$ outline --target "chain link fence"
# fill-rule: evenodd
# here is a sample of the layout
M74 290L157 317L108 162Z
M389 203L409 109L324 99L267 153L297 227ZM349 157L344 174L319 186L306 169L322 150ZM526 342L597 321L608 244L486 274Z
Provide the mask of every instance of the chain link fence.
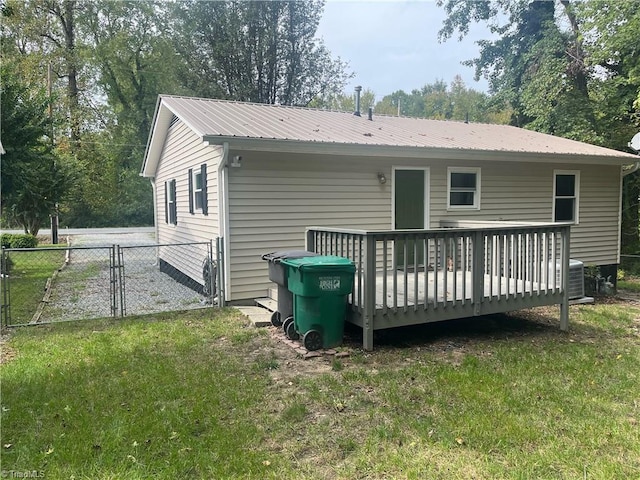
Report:
M142 245L16 249L2 249L0 260L1 271L2 321L4 326L14 326L106 317L118 317L216 306L223 304L224 292L219 292L217 286L223 284L222 241L208 242Z
M621 276L625 276L640 277L640 255L621 255L619 268Z

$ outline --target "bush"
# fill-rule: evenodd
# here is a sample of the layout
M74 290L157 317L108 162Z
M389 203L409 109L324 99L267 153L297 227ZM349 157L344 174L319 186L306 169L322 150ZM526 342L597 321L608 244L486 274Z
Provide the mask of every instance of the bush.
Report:
M38 245L38 241L36 237L32 235L28 234L2 234L0 241L3 248L34 248Z
M10 248L11 246L11 241L13 237L13 234L11 234L3 233L0 237L0 241L2 248Z

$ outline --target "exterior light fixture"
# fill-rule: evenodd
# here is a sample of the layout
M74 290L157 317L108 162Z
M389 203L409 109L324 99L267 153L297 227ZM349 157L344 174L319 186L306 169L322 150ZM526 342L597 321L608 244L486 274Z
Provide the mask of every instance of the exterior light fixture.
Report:
M380 172L377 175L378 179L380 184L385 184L387 181L387 179L384 173Z

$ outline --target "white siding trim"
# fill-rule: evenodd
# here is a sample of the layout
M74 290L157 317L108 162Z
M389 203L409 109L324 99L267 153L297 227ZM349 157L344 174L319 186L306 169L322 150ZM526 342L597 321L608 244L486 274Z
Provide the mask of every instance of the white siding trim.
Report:
M617 258L616 263L620 265L621 259L621 249L622 231L621 233L622 225L622 216L623 196L623 192L624 172L622 166L620 169L619 200L618 215L618 227L617 254Z
M400 166L392 166L392 178L391 201L391 229L395 229L396 220L395 215L396 172L398 170L420 170L424 171L424 183L425 181L424 190L424 215L423 224L425 229L430 228L430 167Z

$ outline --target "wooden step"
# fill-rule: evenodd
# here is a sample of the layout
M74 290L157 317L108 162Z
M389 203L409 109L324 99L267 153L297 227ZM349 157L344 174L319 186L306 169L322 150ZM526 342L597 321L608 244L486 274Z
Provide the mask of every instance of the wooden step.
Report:
M276 301L271 298L268 298L264 297L266 298L261 298L255 299L255 303L260 306L269 310L269 311L273 312L277 310L277 301Z

